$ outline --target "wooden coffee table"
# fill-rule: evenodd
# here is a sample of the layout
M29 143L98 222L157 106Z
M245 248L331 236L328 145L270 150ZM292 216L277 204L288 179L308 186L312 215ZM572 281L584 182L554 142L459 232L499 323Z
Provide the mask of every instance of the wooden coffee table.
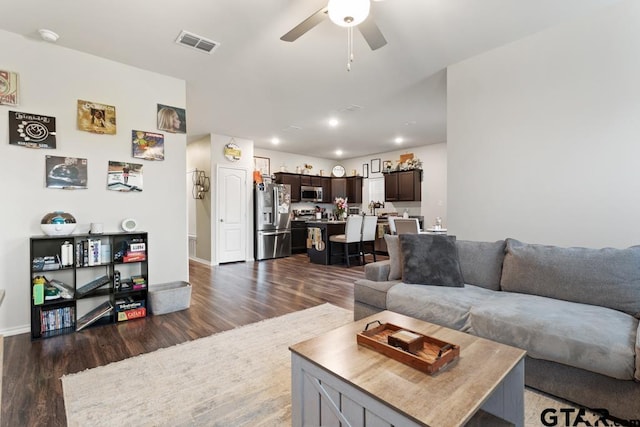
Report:
M291 346L292 358L292 426L301 426L366 426L458 426L476 422L479 418L497 416L506 425L524 426L524 361L525 351L392 312L385 311L339 328L309 340ZM364 330L366 324L375 320L393 324L461 346L460 358L434 375L426 374L356 343L356 334Z

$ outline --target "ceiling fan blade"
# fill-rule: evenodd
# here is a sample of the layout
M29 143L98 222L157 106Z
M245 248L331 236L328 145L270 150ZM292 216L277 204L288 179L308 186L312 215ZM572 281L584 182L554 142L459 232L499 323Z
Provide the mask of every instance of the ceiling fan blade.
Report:
M280 38L281 40L289 42L293 42L300 37L313 28L325 19L328 9L327 7L323 7L303 21L298 25L291 30Z
M387 44L387 42L380 30L373 19L371 15L365 20L365 21L358 25L358 28L361 33L372 50L375 50L380 48Z

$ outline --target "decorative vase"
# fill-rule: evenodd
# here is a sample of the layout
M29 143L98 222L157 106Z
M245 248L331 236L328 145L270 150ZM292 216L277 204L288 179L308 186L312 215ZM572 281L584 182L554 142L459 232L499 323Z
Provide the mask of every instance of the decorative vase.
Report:
M76 219L69 213L61 211L55 211L45 215L41 221L41 228L46 235L67 235L72 233L76 227Z

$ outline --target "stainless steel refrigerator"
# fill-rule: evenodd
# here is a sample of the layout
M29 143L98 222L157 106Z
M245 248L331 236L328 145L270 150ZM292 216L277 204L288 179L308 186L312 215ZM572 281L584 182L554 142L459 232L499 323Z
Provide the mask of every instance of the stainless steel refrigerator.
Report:
M255 259L259 260L289 256L291 255L291 189L289 184L265 184L256 186L254 190L254 206L255 240L254 251Z

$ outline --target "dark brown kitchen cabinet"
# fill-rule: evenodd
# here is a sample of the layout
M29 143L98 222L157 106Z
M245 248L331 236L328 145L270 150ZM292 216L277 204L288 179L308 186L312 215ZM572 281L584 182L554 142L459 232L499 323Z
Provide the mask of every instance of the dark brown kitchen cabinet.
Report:
M301 198L300 192L301 180L301 174L295 174L279 172L274 174L275 176L275 182L279 184L289 184L291 187L291 202L299 202Z
M336 178L331 178L331 191L332 197L331 201L335 200L336 197L348 197L348 204L358 203L362 203L362 190L363 178L355 176L356 177Z
M347 191L346 178L331 178L331 190L332 200L338 197L343 197L341 198L347 197Z
M333 180L329 177L322 177L321 180L321 185L323 189L323 203L333 203L332 192L332 183L330 182Z
M350 177L346 178L347 182L346 181L347 191L347 195L349 203L362 203L362 198L363 178L356 176L354 177Z
M385 201L421 201L421 190L422 170L415 169L413 170L384 173L385 181Z

